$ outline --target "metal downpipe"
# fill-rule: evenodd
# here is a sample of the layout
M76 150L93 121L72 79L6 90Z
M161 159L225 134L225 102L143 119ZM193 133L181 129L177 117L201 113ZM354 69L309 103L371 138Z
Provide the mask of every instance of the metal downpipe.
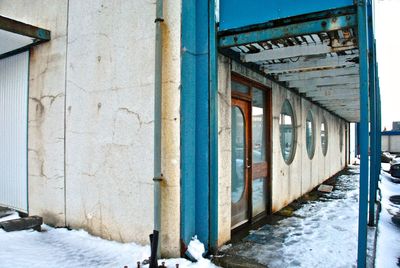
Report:
M163 179L163 175L161 172L161 131L162 109L162 32L163 12L163 0L157 0L156 5L156 17L155 21L156 25L155 48L155 83L154 92L155 96L154 103L154 170L154 179L153 177L154 185L154 230L158 231L159 235L157 251L157 258L160 258L161 254L160 250L161 248L161 184Z

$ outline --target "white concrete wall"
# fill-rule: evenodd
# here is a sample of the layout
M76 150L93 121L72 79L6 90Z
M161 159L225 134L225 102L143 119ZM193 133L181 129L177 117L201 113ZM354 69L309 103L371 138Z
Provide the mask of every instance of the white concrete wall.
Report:
M39 0L35 1L25 0L9 1L0 1L0 14L7 17L40 27L51 31L52 41L42 44L31 49L30 56L29 100L28 147L28 188L29 214L35 214L43 216L46 223L58 226L65 226L65 210L64 201L65 197L64 162L64 104L65 98L66 62L67 0Z
M218 132L218 246L222 246L225 242L230 240L230 236L231 228L230 224L231 220L231 171L231 121L231 83L230 60L224 56L219 56L218 61Z
M148 236L153 230L153 149L154 96L155 3L144 0L130 1L98 0L30 1L26 0L0 2L0 14L50 30L52 35L52 41L36 47L31 51L29 117L29 213L43 216L46 223L85 229L104 238L148 244ZM163 88L162 171L164 175L162 206L162 253L167 256L178 256L180 252L180 68L181 5L179 0L164 3L163 44Z
M381 138L382 142L382 149L383 153L385 151L389 151L389 136L383 135L381 136L382 140Z
M273 178L272 181L272 197L273 201L272 208L273 212L277 211L299 197L313 189L313 188L344 168L346 164L345 161L345 144L340 151L340 140L339 136L340 124L342 124L343 144L344 142L345 122L337 117L282 87L274 83L272 85L273 140L272 171ZM295 153L294 158L291 164L286 164L282 156L281 152L279 136L279 117L283 103L285 99L289 100L295 113L297 141L295 147ZM315 126L315 152L312 160L308 157L305 138L306 133L305 124L307 113L310 108L312 110ZM325 116L328 127L328 147L326 156L323 155L322 151L320 135L320 126Z
M69 10L66 104L67 108L66 123L66 192L67 224L74 228L84 228L97 235L111 239L148 243L148 236L153 230L153 158L154 86L155 4L147 1L70 1ZM163 253L169 255L179 255L179 168L180 164L179 141L180 27L180 6L176 2L165 5L165 22L164 45L164 57L163 150L163 172L165 176L163 195Z
M154 5L146 1L76 1L69 1L67 66L66 110L66 211L67 225L73 228L85 228L94 234L110 239L148 243L148 234L152 231L153 213L153 182L153 124L154 53L154 24L155 10Z
M345 122L337 117L266 78L233 61L231 63L226 57L220 56L219 61L219 186L219 245L230 240L231 170L230 162L231 156L231 118L230 111L231 107L230 86L231 71L272 88L272 164L272 209L274 213L309 191L344 168L345 164ZM295 155L291 164L286 164L282 157L279 136L279 117L284 100L289 99L295 114L296 122L296 138ZM305 120L309 109L312 109L315 126L315 152L313 158L309 159L305 143ZM328 126L328 144L327 155L323 156L322 152L320 134L320 125L324 115ZM339 136L340 126L342 124L343 146L340 151L340 140Z
M400 135L382 135L382 151L386 151L396 153L400 153Z

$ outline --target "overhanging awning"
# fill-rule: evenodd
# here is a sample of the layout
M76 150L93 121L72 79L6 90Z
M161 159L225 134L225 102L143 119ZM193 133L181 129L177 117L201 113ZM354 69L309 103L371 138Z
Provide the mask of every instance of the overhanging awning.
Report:
M6 17L0 16L0 59L17 53L26 50L30 48L30 47L49 40L51 36L50 31L34 26L17 21Z
M360 118L359 53L357 35L357 18L355 9L347 8L335 12L316 14L293 19L288 18L283 21L271 22L241 30L237 29L219 32L219 49L225 54L248 66L261 72L315 103L350 122L358 122Z

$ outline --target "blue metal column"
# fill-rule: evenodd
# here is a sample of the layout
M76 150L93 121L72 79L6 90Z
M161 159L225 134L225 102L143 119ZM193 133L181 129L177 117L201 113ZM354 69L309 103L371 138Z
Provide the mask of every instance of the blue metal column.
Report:
M216 214L217 208L214 200L218 190L215 186L217 178L217 141L216 92L216 77L209 75L216 72L215 49L213 56L208 52L211 48L210 41L210 30L215 33L215 29L209 28L211 4L206 0L190 0L182 2L182 38L181 95L181 228L182 250L186 247L194 235L208 248L211 234L216 235L210 229L210 224L215 223L210 221L210 214Z
M377 119L378 121L377 126L378 130L377 141L377 146L378 160L379 160L377 164L378 164L378 180L381 170L381 162L382 144L381 146L382 141L381 130L382 132L381 115L381 102L380 91L379 80L378 63L376 63L376 78L375 83L376 81L377 97Z
M218 246L218 62L217 39L216 17L215 12L215 0L209 0L209 68L210 108L210 239L210 247L215 250Z
M209 237L209 81L209 59L208 55L209 43L208 33L209 29L208 2L207 0L196 0L196 52L195 52L197 60L196 65L196 149L195 153L196 157L196 175L195 220L195 230L199 240L208 247Z
M369 172L368 165L369 167L368 158L369 137L368 120L368 39L367 16L367 5L366 0L359 0L357 8L358 30L359 57L360 79L360 130L359 134L360 160L360 182L359 205L358 237L358 247L357 264L359 268L366 267L367 233L368 196L368 182Z
M375 226L375 204L376 200L377 180L377 164L377 113L376 99L375 66L375 56L374 39L373 18L373 14L372 5L370 1L368 4L368 45L369 51L368 55L369 63L369 87L370 107L369 105L370 113L370 137L371 141L370 148L370 167L369 200L369 215L368 226Z
M195 0L182 1L182 37L181 72L181 139L181 230L181 240L185 245L182 245L182 250L185 250L184 246L190 241L191 237L195 234L195 199L196 191L195 187L196 169L196 160L195 156L196 144L196 66L197 59L196 54L196 25L195 16L196 12L195 5Z

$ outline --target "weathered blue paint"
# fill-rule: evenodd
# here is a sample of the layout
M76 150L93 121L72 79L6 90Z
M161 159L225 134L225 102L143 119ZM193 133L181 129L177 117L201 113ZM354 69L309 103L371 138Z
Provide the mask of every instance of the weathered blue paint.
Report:
M381 134L383 136L395 136L400 135L400 131L382 131Z
M182 62L181 73L182 77L181 100L181 220L181 239L186 246L194 235L208 247L209 243L210 229L210 140L210 73L209 42L209 4L207 0L191 0L182 2Z
M210 77L209 81L210 95L210 239L210 247L215 250L218 245L218 62L217 39L216 21L215 12L215 0L210 0L209 4L209 69Z
M358 244L357 267L366 267L367 232L368 197L369 163L368 155L369 143L368 114L368 78L369 74L368 69L368 38L367 15L367 4L366 0L359 0L357 9L358 29L359 58L360 78L360 130L359 134L360 140L359 139L360 155L360 183L359 206L358 237Z
M181 240L187 244L195 233L195 196L196 160L195 156L196 146L196 66L196 40L195 1L191 0L182 2L182 41L181 70L181 129L180 133L181 137L181 142L180 146L181 150Z
M39 38L45 41L49 41L51 38L51 32L47 30L43 29L41 29L39 28L36 32L36 33L38 37Z
M378 144L377 144L379 156L378 160L379 159L380 159L382 151L382 135L381 128L382 130L381 115L381 98L380 94L379 75L378 69L379 67L377 62L376 64L376 78L377 98L377 102L378 110L377 108L378 116L377 115L378 123L378 134L377 138ZM380 175L381 167L381 161L378 161L378 169ZM399 130L399 134L400 136L400 132Z
M196 3L196 64L196 152L196 188L195 205L195 230L199 240L208 246L209 238L209 81L209 64L208 51L209 47L208 30L208 0L197 0Z
M375 58L374 35L374 31L372 21L373 14L372 7L371 3L369 1L367 10L368 14L368 33L369 75L369 85L370 107L369 109L370 113L370 141L371 139L370 148L370 167L369 200L369 209L368 226L375 226L375 209L376 195L378 175L376 170L377 166L376 164L377 160L377 131L378 133L377 124L377 117L376 94L375 71Z
M266 29L261 29L243 33L231 34L224 36L219 39L219 46L220 48L242 45L251 43L290 37L291 36L296 36L336 30L344 28L353 27L357 24L356 15L347 15L345 16L339 16L334 18L322 19L283 26Z
M308 0L306 2L294 0L252 0L250 3L243 0L220 0L220 30L225 30L243 27L250 25L258 24L273 20L306 14L321 11L330 10L353 5L353 0L332 0L328 1Z

